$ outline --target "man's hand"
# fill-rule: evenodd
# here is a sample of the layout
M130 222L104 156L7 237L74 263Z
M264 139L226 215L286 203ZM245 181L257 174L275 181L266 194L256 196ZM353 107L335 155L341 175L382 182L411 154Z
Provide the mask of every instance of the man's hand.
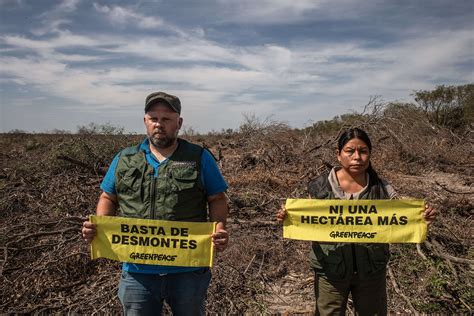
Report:
M116 195L107 193L108 192L102 192L99 199L96 211L96 215L101 216L115 216L117 211L118 201ZM89 221L84 221L82 229L82 234L83 238L86 242L91 243L94 238L96 234L96 224Z
M228 213L227 196L223 192L212 196L208 196L209 209L209 213L210 221L217 222L215 232L212 236L212 241L215 248L218 252L224 251L227 247L229 239L229 235L225 228L226 221Z
M212 241L214 246L217 251L221 252L225 250L227 248L229 239L229 235L227 231L222 228L216 228L216 232L212 235Z
M96 224L93 223L89 221L85 221L83 224L82 231L82 236L85 241L89 243L91 243L94 238L96 234Z

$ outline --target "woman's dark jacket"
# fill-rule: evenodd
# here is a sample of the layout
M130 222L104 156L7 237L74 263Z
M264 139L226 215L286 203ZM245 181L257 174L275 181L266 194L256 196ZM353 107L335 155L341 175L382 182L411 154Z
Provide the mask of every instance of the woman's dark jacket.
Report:
M385 272L390 256L389 245L384 243L342 243L320 242L312 242L312 249L310 255L311 266L315 269L316 273L325 275L329 278L338 279L347 279L356 274L362 279L368 278ZM308 190L311 198L320 199L338 199L334 193L328 178L330 173L325 173L309 183ZM381 199L389 199L389 195L382 180L369 175L369 183L366 189L359 195L359 199L368 199L372 200Z

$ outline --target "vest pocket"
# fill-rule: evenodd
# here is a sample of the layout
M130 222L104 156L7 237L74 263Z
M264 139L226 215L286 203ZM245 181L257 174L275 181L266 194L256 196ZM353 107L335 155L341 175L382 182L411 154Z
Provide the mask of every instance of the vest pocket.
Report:
M346 271L346 264L344 260L343 251L343 247L338 243L321 243L313 242L313 251L316 258L325 274L329 276L334 276L340 278L344 278Z
M369 273L373 274L381 271L385 269L390 257L389 245L385 244L377 244L367 244L367 248L369 263L371 270Z
M192 168L176 168L171 170L171 175L173 179L173 181L179 191L180 191L193 188L196 182L198 173L196 169Z
M134 194L140 193L141 178L139 169L133 167L128 170L121 176L118 179L116 190L119 193L125 192L133 195Z

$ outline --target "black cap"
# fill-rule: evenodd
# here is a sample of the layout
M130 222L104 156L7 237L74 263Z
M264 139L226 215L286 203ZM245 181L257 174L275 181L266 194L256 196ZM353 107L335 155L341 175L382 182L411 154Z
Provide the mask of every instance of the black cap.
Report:
M153 93L152 93L146 97L145 108L145 113L148 112L149 108L153 105L159 102L163 102L169 105L171 109L178 113L179 115L181 112L181 103L178 97L168 94L164 92L155 92Z

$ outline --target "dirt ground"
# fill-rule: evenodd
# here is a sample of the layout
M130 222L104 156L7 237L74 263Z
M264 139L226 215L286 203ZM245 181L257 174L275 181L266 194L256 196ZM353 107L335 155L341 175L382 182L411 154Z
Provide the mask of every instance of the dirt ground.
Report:
M114 155L120 148L140 142L144 136L2 134L0 141L0 314L28 313L76 313L80 314L121 313L116 294L120 271L120 263L103 259L91 261L88 248L80 236L81 225L86 216L94 212L102 177ZM339 130L320 131L316 129L296 130L275 123L259 126L248 126L237 132L188 137L193 141L209 148L214 155L229 185L228 192L230 211L228 227L232 241L226 251L216 257L212 281L208 294L207 311L211 314L310 314L314 312L313 275L308 262L309 242L282 239L282 227L275 222L275 214L284 198L307 197L306 186L309 181L335 163L335 140ZM373 162L382 177L388 180L403 197L425 198L439 210L438 220L430 227L427 240L421 245L399 244L390 246L392 254L387 277L390 313L472 314L474 299L472 290L473 268L472 234L474 161L472 133L457 135L420 124L410 127L390 117L374 123L363 121L358 124L367 129L372 136L374 149Z

